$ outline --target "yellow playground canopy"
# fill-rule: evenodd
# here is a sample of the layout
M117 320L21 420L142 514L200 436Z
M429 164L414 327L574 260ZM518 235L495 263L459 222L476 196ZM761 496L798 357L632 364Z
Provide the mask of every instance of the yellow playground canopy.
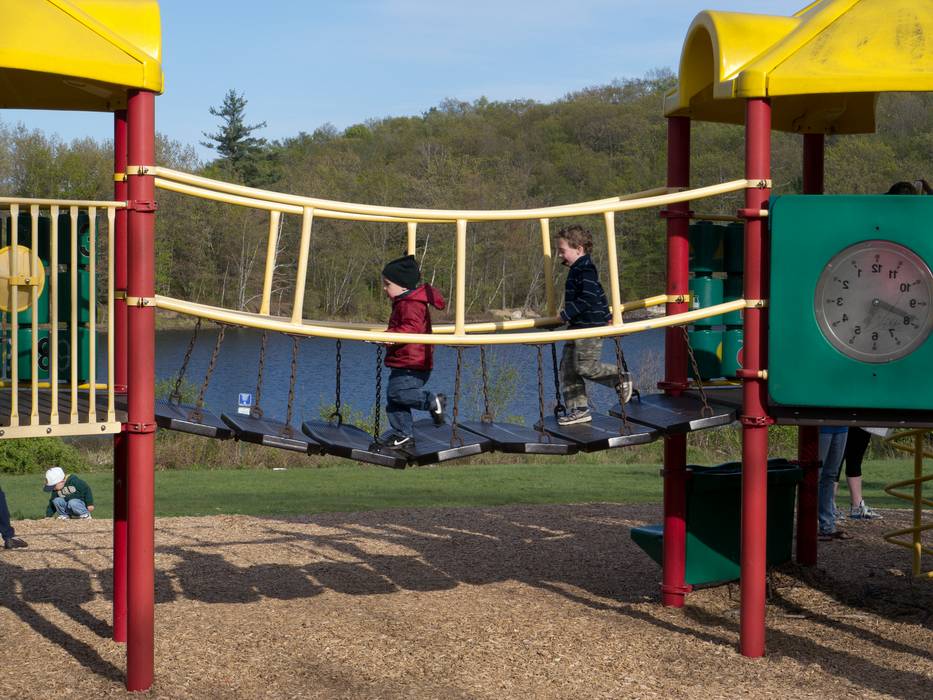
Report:
M0 43L0 108L56 109L91 111L113 111L126 108L127 90L138 89L161 93L163 86L161 59L161 22L157 0L0 0L0 15L3 21L3 39Z
M865 133L874 131L874 104L879 92L933 90L933 2L929 0L816 0L790 17L715 11L699 12L688 29L680 60L678 85L665 96L664 116L687 116L695 120L743 124L746 98L768 98L772 106L773 129L802 133Z

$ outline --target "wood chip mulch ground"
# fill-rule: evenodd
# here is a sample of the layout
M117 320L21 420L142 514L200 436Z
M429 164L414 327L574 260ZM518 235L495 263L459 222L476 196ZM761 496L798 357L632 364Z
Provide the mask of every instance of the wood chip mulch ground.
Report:
M660 521L660 506L594 505L404 510L291 518L217 517L159 519L156 534L156 682L146 698L825 698L919 698L933 695L933 581L911 581L908 551L883 543L881 532L909 524L907 511L885 511L885 521L846 523L853 540L821 544L819 567L805 569L789 564L771 573L766 659L751 660L738 655L738 586L725 586L693 592L682 611L658 605L660 570L629 538L630 527ZM14 523L29 549L0 551L0 698L124 697L125 647L111 641L111 523L104 520L62 522L49 520Z

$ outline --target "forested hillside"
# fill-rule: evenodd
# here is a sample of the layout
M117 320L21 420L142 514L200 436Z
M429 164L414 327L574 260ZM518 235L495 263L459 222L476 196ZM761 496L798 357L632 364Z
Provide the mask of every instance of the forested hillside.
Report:
M464 103L449 99L416 117L376 119L339 131L327 124L278 142L259 141L236 163L223 154L211 163L199 163L193 147L160 137L157 149L158 164L289 193L374 204L440 208L519 208L571 203L645 189L664 183L666 124L661 114L662 95L674 83L671 74L666 73L585 89L548 104L529 101ZM255 310L261 285L268 217L235 207L206 203L160 191L157 235L158 292L193 300ZM386 313L378 276L382 262L404 252L405 230L403 225L315 220L305 316L380 320ZM877 134L827 138L826 192L882 192L895 180L929 177L933 148L933 98L927 94L900 94L881 97ZM20 125L0 124L0 192L35 197L106 199L112 198L112 144L85 140L66 143ZM469 226L469 314L475 316L495 307L541 308L544 287L537 222L501 222ZM618 215L616 223L624 299L663 290L664 225L654 212ZM694 124L692 183L696 186L742 177L743 133L740 127ZM453 280L453 225L420 225L419 252L426 279L449 294ZM801 136L775 133L772 164L775 193L799 192ZM296 216L284 217L273 311L289 312L300 221ZM597 235L596 261L606 273L601 216L585 222ZM697 211L732 213L739 202L736 198L696 206ZM204 114L204 131L217 127L217 112ZM566 222L554 220L552 232Z

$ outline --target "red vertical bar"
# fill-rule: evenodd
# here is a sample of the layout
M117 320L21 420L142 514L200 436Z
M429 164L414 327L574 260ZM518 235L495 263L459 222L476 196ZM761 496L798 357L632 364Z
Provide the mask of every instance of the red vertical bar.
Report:
M765 367L767 347L767 316L764 308L746 308L744 313L743 388L743 457L742 488L740 652L746 657L764 656L765 630L767 488L767 454L769 418L766 411L766 382L756 373ZM767 207L770 192L769 188L747 188L745 198L746 219L745 230L744 293L747 300L762 300L767 292L767 237L763 220L756 212ZM765 180L770 178L770 142L771 106L765 99L750 99L746 107L746 178L750 180Z
M686 435L664 437L664 538L663 542L662 605L682 608L686 594L691 589L685 583L686 514ZM667 295L686 295L689 291L689 218L689 202L682 202L669 206L667 221ZM670 117L668 123L667 186L689 188L690 154L690 119L685 117ZM681 327L670 327L665 331L665 391L670 394L680 394L687 381L687 359L686 346ZM669 302L666 307L667 315L688 311L687 302Z
M126 642L127 514L126 473L126 435L121 433L114 436L113 451L114 471L113 560L113 640L119 642ZM114 303L114 380L118 391L125 392L127 380L127 312L125 299L116 299ZM127 133L126 110L121 110L114 113L114 200L127 201L126 169L127 161ZM127 281L127 211L121 208L116 210L114 229L114 290L125 290Z
M127 587L128 617L126 688L131 691L146 690L152 685L154 659L154 307L132 302L128 307L128 421L126 433L128 465L128 574ZM154 181L152 175L130 174L128 178L128 258L127 297L141 301L154 297ZM154 93L132 91L128 97L128 160L130 166L154 165Z
M802 426L798 430L798 461L804 472L798 491L797 524L797 561L802 565L815 565L817 561L818 509L818 477L819 473L818 448L818 427ZM822 194L824 187L824 134L805 134L803 138L803 194Z

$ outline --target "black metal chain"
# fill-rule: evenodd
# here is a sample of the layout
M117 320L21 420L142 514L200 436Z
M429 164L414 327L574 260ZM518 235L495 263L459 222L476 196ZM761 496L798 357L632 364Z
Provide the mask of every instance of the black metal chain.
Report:
M297 336L292 336L293 346L292 346L291 369L287 409L286 420L282 432L283 436L290 437L294 434L291 424L293 415L293 411L298 362L299 340Z
M627 378L630 382L630 377L622 350L619 338L613 336L616 360L618 382L616 386L616 391L619 400L622 423L622 434L628 434L630 429L625 406L625 392L624 383Z
M341 370L342 358L341 353L342 343L341 339L336 339L336 346L335 391L335 411L329 416L328 420L331 421L336 418L337 426L342 425L343 419L341 409Z
M481 417L481 421L486 424L493 422L493 417L490 411L489 403L488 384L488 376L486 358L486 350L485 346L480 346L480 353L482 376L482 388L484 404L484 411Z
M713 416L713 411L708 403L707 396L701 378L696 358L689 339L689 335L685 326L680 326L688 354L692 367L697 387L703 406L700 413L705 417Z
M458 431L458 421L459 403L461 388L462 360L463 353L463 346L456 346L457 360L455 374L455 385L452 412L450 447L463 446L463 440Z
M554 409L554 414L556 418L566 415L566 409L562 402L562 398L560 384L556 345L555 343L551 343L551 352L552 366L556 398L556 403Z
M539 420L534 427L542 436L546 435L544 428L544 422L545 418L544 413L544 391L543 368L543 355L542 346L536 345L537 365L537 382L538 396Z
M381 411L382 409L381 398L383 354L383 346L380 342L376 349L376 381L374 411L373 426L373 439L377 441L381 433Z
M254 405L250 411L250 416L255 419L260 419L264 416L260 405L263 380L264 369L267 341L267 331L263 330L261 341L257 379L257 386L255 392L256 396Z
M189 420L200 421L203 417L203 407L207 389L213 372L215 367L217 358L224 338L226 325L221 324L209 362L199 393L194 409L189 414Z
M195 346L196 341L202 324L202 320L199 316L197 320L182 363L172 391L169 397L170 401L177 404L181 402L181 386L187 371L187 368Z

